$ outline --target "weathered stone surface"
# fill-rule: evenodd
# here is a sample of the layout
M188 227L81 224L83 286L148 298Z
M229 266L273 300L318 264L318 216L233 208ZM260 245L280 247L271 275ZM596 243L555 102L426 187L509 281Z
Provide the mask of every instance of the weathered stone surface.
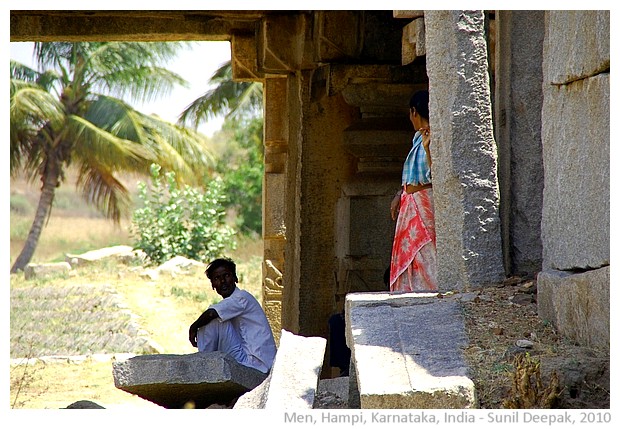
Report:
M241 365L228 355L222 352L184 354L182 355L163 354L137 356L127 360L113 363L113 373L115 386L122 390L136 395L167 408L181 408L192 402L196 408L205 408L212 404L226 404L259 385L267 376L254 369Z
M364 21L359 14L354 11L339 10L341 11L317 11L315 17L317 30L316 41L316 50L319 61L326 62L350 59L356 57L363 46L363 42L358 36L363 27ZM343 27L351 30L342 32Z
M468 370L462 355L462 348L467 344L460 304L451 298L438 299L435 294L392 294L386 293L347 294L346 309L347 343L352 352L352 365L356 370L350 375L357 378L358 392L350 392L350 399L359 396L361 408L474 408L476 404L474 384L468 377Z
M499 166L498 171L501 197L500 214L502 221L503 249L506 272L513 274L530 276L540 271L542 266L541 219L542 212L544 179L542 155L542 111L543 95L541 90L543 75L542 71L545 11L512 11L497 11L496 16L497 37L496 50L497 65L495 71L495 123Z
M424 15L424 10L393 10L393 17L396 18L414 18L423 17Z
M541 318L552 322L563 335L583 345L609 350L610 344L610 266L577 274L552 270L545 270L538 275L538 313Z
M564 84L588 77L610 69L610 10L556 10L547 12L547 27L545 61L545 70L547 82L553 85Z
M43 278L52 275L66 274L70 272L71 266L66 262L60 262L58 263L47 263L37 264L31 263L26 266L24 270L25 279L27 280L37 278Z
M265 409L297 409L312 408L318 384L318 379L323 363L325 353L326 339L319 337L306 337L295 335L282 329L279 346L271 373L269 392L265 405Z
M424 19L422 18L417 18L403 28L402 47L402 64L406 65L411 63L418 57L426 55Z
M325 379L319 380L319 386L318 388L319 392L331 393L347 403L349 395L349 377L336 377L338 378Z
M321 337L302 337L282 329L280 338L280 342L273 367L268 378L259 387L240 397L233 408L260 408L276 410L281 409L312 409L318 385L319 373L322 367L325 353L326 340Z
M430 98L429 106L432 141L434 199L437 239L438 282L441 290L465 289L501 281L504 276L501 246L496 150L493 132L486 46L484 30L484 15L482 11L430 11L425 11L427 64Z
M544 268L564 270L597 268L609 264L610 256L610 74L601 74L574 82L569 85L557 86L546 84L543 107L543 148L545 185L543 193L542 232Z
M239 398L235 403L233 407L235 409L264 409L269 391L271 378L271 371L268 376L260 385L239 397Z
M73 265L81 265L97 261L105 258L132 255L133 249L131 246L119 245L86 252L82 254L65 254L65 261Z
M88 400L79 400L67 406L66 409L103 409L106 408L100 405L95 402Z
M181 273L185 271L191 271L197 267L206 267L204 263L197 261L181 256L177 255L157 267L157 272L177 273Z

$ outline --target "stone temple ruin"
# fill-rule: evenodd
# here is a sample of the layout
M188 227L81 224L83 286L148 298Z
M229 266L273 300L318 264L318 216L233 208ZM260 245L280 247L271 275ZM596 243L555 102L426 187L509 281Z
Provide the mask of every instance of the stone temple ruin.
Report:
M412 133L407 118L407 98L417 89L428 88L434 141L433 170L440 288L444 291L466 291L484 287L514 275L537 278L539 317L552 322L563 335L580 344L609 350L610 242L610 11L193 11L12 11L10 27L11 41L96 40L170 41L175 40L230 41L234 79L263 83L265 161L263 227L263 303L275 334L285 330L309 337L328 338L328 318L345 307L346 296L383 291L382 275L389 263L394 224L389 217L389 201L399 185L402 162L408 150ZM329 373L326 358L322 372Z

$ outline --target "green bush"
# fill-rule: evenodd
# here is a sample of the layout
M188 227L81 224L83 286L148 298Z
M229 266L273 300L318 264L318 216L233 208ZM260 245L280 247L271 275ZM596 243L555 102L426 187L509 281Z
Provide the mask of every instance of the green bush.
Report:
M173 172L166 173L164 178L160 177L161 166L151 165L151 187L150 192L143 182L138 183L138 198L143 201L142 207L133 212L131 233L138 238L133 247L143 250L152 263L159 264L178 255L205 262L222 255L224 249L235 249L234 230L225 224L225 217L223 185L220 179L216 177L207 183L205 191L187 186L179 188Z

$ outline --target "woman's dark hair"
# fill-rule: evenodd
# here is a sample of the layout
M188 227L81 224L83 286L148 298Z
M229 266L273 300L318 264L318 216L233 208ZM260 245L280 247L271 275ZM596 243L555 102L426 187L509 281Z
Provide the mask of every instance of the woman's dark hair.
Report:
M415 108L419 115L428 120L429 118L428 103L429 105L429 94L427 90L420 90L413 94L414 95L410 98L409 105L410 109Z
M228 258L219 258L212 261L207 267L205 272L208 278L211 279L211 276L214 270L222 266L227 267L232 273L236 275L236 265L232 259Z

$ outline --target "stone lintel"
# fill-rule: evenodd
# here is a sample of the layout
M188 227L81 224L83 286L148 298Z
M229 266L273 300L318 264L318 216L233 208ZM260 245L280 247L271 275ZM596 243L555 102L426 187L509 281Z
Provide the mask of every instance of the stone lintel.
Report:
M460 304L452 298L437 298L437 294L412 293L394 294L387 292L370 293L351 293L346 296L345 310L347 343L352 352L352 364L358 392L350 392L350 397L359 397L361 408L447 408L473 408L477 406L474 384L468 376L468 369L464 360L462 350L467 344Z
M109 11L95 12L88 16L59 11L53 14L30 15L12 14L10 23L11 41L17 42L22 41L101 41L103 36L105 41L177 41L196 40L225 41L230 39L230 35L237 23L234 21L206 15L191 18L181 13L160 11L150 12L124 11L120 14Z

